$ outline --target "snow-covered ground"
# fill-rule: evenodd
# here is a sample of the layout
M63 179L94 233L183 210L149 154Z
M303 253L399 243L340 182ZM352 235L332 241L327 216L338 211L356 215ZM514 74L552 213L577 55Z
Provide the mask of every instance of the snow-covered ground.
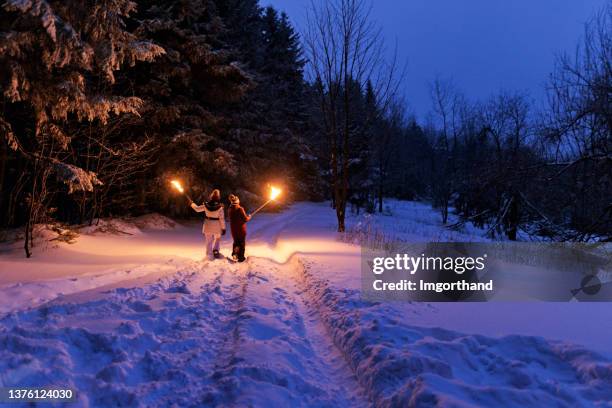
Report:
M85 406L383 406L612 406L612 306L594 303L367 303L360 298L360 247L337 239L333 212L327 204L300 203L279 214L260 214L249 224L248 261L243 264L204 260L199 224L177 225L156 216L127 222L111 221L82 231L73 244L51 241L36 247L33 258L25 260L18 243L0 245L0 386L67 386L77 390L79 404ZM482 241L481 231L471 228L458 232L441 229L437 215L425 204L390 202L389 215L351 217L346 242L366 234L412 241ZM231 240L225 237L222 252L230 253Z

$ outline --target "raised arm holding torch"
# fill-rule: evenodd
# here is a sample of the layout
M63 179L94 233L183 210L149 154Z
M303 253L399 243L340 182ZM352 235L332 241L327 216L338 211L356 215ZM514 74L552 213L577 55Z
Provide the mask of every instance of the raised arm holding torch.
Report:
M282 190L276 187L272 186L271 185L270 196L270 197L268 201L267 201L258 208L252 213L250 215L251 217L261 210L262 209L268 204L272 201L274 200L281 194Z
M185 193L185 191L184 189L178 180L172 180L171 183L172 185L177 191L186 196L186 197L190 202L194 202L193 201L189 195Z

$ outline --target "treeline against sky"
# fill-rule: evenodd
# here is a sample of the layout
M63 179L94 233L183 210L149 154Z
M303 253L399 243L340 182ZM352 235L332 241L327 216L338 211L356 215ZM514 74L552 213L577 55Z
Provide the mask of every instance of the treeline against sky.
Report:
M609 239L612 228L611 176L612 92L612 17L608 9L593 21L577 58L561 59L550 82L550 107L536 110L526 95L503 92L485 102L471 103L448 81L439 80L432 84L432 118L421 124L408 115L396 88L401 78L393 62L384 64L380 33L369 20L365 1L335 0L314 6L305 37L300 38L286 16L270 8L262 8L256 0L125 0L99 1L7 0L0 8L0 172L0 228L26 226L26 253L34 224L43 222L88 223L100 217L158 211L171 215L188 215L186 201L169 189L169 179L180 178L194 198L202 201L213 187L239 194L246 206L258 204L268 182L283 184L293 199L331 200L338 214L339 229L343 231L345 210L384 211L384 197L431 200L447 223L449 211L455 210L463 220L487 227L491 235L514 239L523 234L559 240ZM333 23L351 14L357 22L350 32L339 32ZM325 53L340 65L324 67Z
M587 23L583 39L575 54L559 57L547 83L547 103L543 106L536 106L525 93L501 91L482 102L471 102L449 81L437 80L431 85L433 114L426 131L433 149L431 196L446 222L448 207L453 207L463 220L457 226L468 220L487 229L490 235L515 240L521 236L525 239L548 239L558 241L611 241L612 234L612 4L608 6Z
M327 187L338 213L338 230L344 230L345 204L348 209L384 212L384 197L430 200L440 211L441 220L451 228L460 228L467 222L483 227L491 237L513 240L522 239L565 241L610 241L612 233L612 4L602 10L586 25L583 41L575 54L559 57L547 84L547 104L535 105L527 93L500 90L484 101L470 101L450 80L436 79L431 85L432 112L422 124L407 115L403 100L396 91L399 78L392 75L397 70L393 58L385 65L378 50L383 49L379 28L369 20L368 2L356 0L334 0L314 4L310 10L304 44L309 63L307 72L320 100L319 118L322 123L319 153ZM459 221L448 222L451 211L459 216Z

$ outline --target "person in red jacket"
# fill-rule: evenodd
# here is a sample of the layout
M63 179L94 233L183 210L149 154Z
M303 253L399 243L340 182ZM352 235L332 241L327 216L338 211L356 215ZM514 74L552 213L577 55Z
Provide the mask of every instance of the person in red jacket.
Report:
M247 229L246 224L251 218L240 205L240 201L238 196L230 194L229 199L231 204L228 210L228 217L230 221L231 232L234 241L233 246L232 258L234 261L243 262L245 259L245 250Z

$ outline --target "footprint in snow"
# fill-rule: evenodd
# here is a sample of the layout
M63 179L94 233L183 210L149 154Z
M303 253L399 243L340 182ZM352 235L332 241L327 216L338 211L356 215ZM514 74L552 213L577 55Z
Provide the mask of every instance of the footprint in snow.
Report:
M187 287L185 283L175 286L170 287L164 291L167 293L174 293L191 294L191 292Z
M141 302L134 302L129 304L129 307L136 312L140 312L142 313L147 312L151 312L152 310L151 306L145 303Z

